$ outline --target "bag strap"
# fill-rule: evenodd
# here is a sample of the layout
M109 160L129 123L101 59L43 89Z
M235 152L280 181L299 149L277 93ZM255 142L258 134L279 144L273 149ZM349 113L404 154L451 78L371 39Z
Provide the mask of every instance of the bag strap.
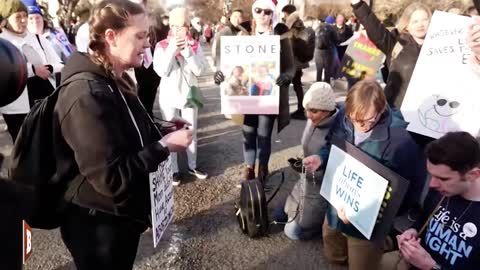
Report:
M180 67L180 71L185 82L190 89L191 86L188 81L183 70L183 68L180 62L179 61L175 55L175 60L179 67Z
M418 235L421 235L426 228L430 220L436 212L437 212L445 198L447 197L445 196L443 196L434 209L430 214L426 221L423 225L419 232L418 231Z

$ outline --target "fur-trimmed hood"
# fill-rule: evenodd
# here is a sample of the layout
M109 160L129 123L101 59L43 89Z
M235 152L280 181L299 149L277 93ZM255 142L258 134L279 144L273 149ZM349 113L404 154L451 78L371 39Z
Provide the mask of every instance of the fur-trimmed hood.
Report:
M302 20L300 18L300 13L298 12L294 12L287 17L285 23L290 30L291 33L294 38L298 38L307 41L308 39L308 33L306 33L304 24Z

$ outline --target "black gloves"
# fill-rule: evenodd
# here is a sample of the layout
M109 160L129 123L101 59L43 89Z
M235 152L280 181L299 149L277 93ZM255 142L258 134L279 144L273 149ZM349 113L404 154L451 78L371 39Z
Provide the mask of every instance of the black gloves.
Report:
M279 74L281 75L277 78L276 83L277 85L281 87L282 86L288 86L291 82L291 80L289 76L285 74Z
M216 71L214 75L214 80L215 84L220 85L225 79L225 78L224 74L220 71Z

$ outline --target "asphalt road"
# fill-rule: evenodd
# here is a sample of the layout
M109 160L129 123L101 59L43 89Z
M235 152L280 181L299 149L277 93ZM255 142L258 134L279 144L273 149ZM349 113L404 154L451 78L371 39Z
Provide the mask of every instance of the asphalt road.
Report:
M329 266L324 260L322 242L320 238L302 242L295 242L284 236L281 225L272 225L269 236L257 239L250 239L240 232L234 213L234 204L240 192L236 185L240 180L244 168L243 164L241 128L220 114L220 98L218 88L213 84L211 68L200 79L200 85L207 102L199 117L198 144L198 167L211 174L207 180L198 180L189 178L180 186L175 189L175 220L169 227L160 244L154 250L151 232L145 232L139 246L134 269L344 269L346 268ZM275 131L272 140L272 154L270 162L270 171L283 170L286 174L286 181L275 199L270 205L270 209L284 198L298 177L288 166L287 158L301 155L300 139L306 121L292 120L291 124L278 135ZM75 269L70 255L61 240L58 230L47 231L35 230L33 236L33 253L24 269ZM0 136L0 152L8 155L12 146L7 133L3 132ZM304 79L307 85L315 76L313 68L306 72ZM291 90L291 111L296 110L296 98ZM279 178L272 178L269 184L273 186L277 185ZM207 60L212 63L211 56L206 49ZM341 97L344 92L337 92Z

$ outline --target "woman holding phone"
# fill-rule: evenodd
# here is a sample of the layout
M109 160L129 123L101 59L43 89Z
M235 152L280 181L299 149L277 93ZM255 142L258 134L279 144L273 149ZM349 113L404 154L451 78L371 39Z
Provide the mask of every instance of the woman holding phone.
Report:
M194 107L186 107L187 99L190 88L198 85L197 77L201 75L207 65L200 44L192 38L189 32L188 10L182 6L174 9L169 13L170 25L170 31L167 38L159 42L156 47L153 61L154 69L157 73L162 78L159 89L159 101L161 110L165 120L171 120L176 116L180 116L192 124L193 134L193 143L187 148L188 167L189 165L188 173L195 176L199 179L206 179L209 175L197 169L196 159L197 145L197 137L196 133L198 113L198 108ZM172 163L174 175L174 185L179 185L181 180L180 177L176 154L172 154Z

